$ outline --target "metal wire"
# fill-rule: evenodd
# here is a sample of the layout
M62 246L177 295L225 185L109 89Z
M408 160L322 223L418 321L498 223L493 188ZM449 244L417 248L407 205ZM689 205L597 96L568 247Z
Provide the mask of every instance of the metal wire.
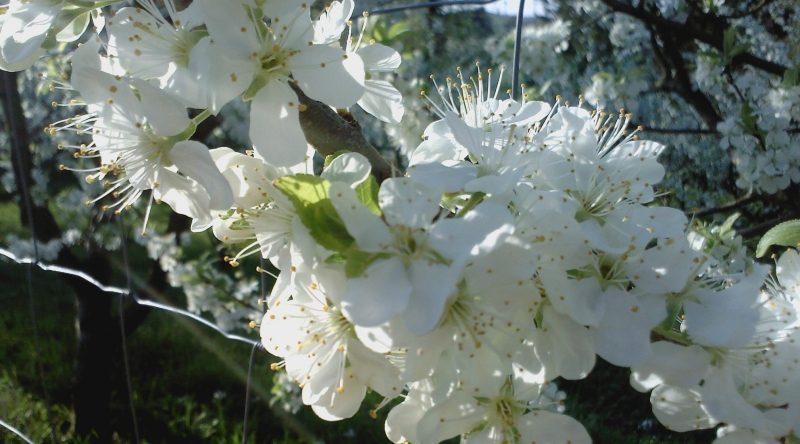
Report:
M520 100L519 93L521 86L519 80L519 73L521 50L521 41L524 9L525 5L525 0L519 0L519 10L516 18L515 41L512 72L512 98L515 100Z
M443 6L474 5L484 5L493 3L499 0L469 0L465 1L451 0L443 0L441 1L435 1L387 7L371 9L367 11L371 15L394 13L409 10L424 8Z
M249 415L250 395L250 389L252 373L252 369L254 364L256 350L260 348L261 344L260 342L253 346L251 352L248 364L247 378L246 382L245 401L243 421L242 443L246 444L247 436L247 431ZM266 296L267 292L266 287L266 274L262 272L260 274L259 286L260 292L260 303L263 305L262 314L265 314L267 309L266 300ZM262 270L266 267L266 262L262 256L260 259L260 267Z
M30 438L25 435L20 431L14 427L0 419L0 426L1 426L7 429L24 441L29 444L33 444L33 442Z
M261 342L226 332L211 322L195 314L183 309L150 300L137 297L135 293L119 287L105 285L83 271L73 269L57 265L48 264L36 261L32 258L26 257L18 257L6 249L0 248L0 255L18 264L32 264L43 270L74 276L84 280L104 292L131 296L132 300L138 305L150 307L191 319L213 330L228 339L244 343L253 346Z
M127 337L125 325L125 316L124 305L125 295L120 294L118 306L118 312L123 360L124 371L128 396L128 401L131 417L134 434L134 442L138 444L140 442L138 424L133 397L132 385L127 346ZM126 276L126 287L129 295L131 290L131 273L129 265L129 261L127 245L127 236L124 223L123 215L120 214L118 219L124 268Z

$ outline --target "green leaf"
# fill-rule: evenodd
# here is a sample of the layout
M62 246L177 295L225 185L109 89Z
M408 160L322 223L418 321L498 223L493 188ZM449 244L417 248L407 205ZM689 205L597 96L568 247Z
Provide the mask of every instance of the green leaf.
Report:
M747 51L750 47L750 43L736 43L736 34L735 29L732 27L726 30L723 36L723 65L727 65L731 63L735 57Z
M756 123L756 119L750 106L748 102L743 102L740 113L741 123L743 128L747 133L752 134L758 134L758 129Z
M379 217L383 215L378 203L378 198L379 186L374 176L370 175L367 180L358 185L355 191L359 200L374 214Z
M311 235L319 244L328 249L337 252L346 252L355 242L348 232L341 218L336 211L329 197L330 182L320 177L304 174L278 178L273 184L291 200L302 222L309 230Z
M800 85L800 65L791 68L786 71L783 78L783 87L787 89Z
M401 22L394 23L389 29L386 36L388 40L394 40L406 33L410 31L409 24L405 21L399 21Z
M771 246L775 245L791 247L800 247L800 219L796 219L790 221L784 222L772 228L762 237L757 246L756 253L756 257L762 257Z
M725 30L723 37L723 55L725 60L729 61L728 55L730 54L734 46L735 42L735 29L732 27Z

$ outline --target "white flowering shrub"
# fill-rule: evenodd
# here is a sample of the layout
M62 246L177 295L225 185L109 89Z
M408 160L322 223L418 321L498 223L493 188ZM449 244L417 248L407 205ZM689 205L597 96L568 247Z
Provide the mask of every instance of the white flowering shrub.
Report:
M196 0L181 10L171 1L140 0L135 8L113 1L11 0L0 28L0 67L22 71L59 42L77 41L92 22L94 30L72 54L69 85L81 110L49 126L48 133L81 139L58 144L81 162L63 165L96 186L88 203L116 213L141 207L145 232L155 202L191 219L191 231L208 233L239 251L224 258L231 267L256 254L280 271L263 315L246 299L258 287L253 275L236 282L198 261L182 261L175 235L142 238L172 285L184 287L191 310L212 313L225 328L257 315L263 349L280 359L272 368L298 387L299 399L325 421L344 420L359 411L369 390L385 399L372 412L386 408L385 435L393 442L431 443L458 437L464 442L591 442L587 429L565 411L555 381L586 379L599 358L631 370L631 387L650 394L655 417L673 431L718 428L718 442L791 442L800 439L800 383L797 370L800 297L800 257L791 249L778 258L776 273L748 258L730 223L719 228L691 227L683 211L659 205L656 186L666 174L658 159L665 145L642 138L627 112L611 113L586 105L512 98L501 88L502 70L461 69L422 97L436 116L409 153L407 170L390 166L363 142L324 120L356 105L382 122L399 123L405 111L401 92L386 79L401 65L401 55L392 48L366 40L350 19L356 5L350 0L335 1L318 12L300 0ZM767 192L782 190L798 181L796 155L786 129L797 117L796 89L753 80L726 86L760 96L759 106L718 124L739 174L737 184ZM249 113L247 151L208 145L192 138L200 125L231 103L238 114ZM544 64L536 75L546 76L557 54L571 49L567 37L577 24L560 21L525 32L538 43L527 46ZM643 90L641 80L595 73L585 98L594 104L609 103ZM627 18L614 23L611 44L624 47L647 33ZM726 36L724 59L742 53ZM666 18L684 11L679 4L660 12ZM314 168L315 149L325 155L323 168ZM290 397L278 401L291 411L298 406ZM757 150L752 137L775 150ZM698 72L714 73L713 66L697 67ZM337 149L321 148L332 139Z

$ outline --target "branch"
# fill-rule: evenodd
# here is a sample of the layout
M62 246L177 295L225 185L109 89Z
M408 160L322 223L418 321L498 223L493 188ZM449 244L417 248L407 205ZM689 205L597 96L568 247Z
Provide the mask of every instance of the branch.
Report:
M648 127L641 124L641 132L646 132L664 134L683 134L706 135L718 135L721 134L717 131L709 129L695 128L664 128Z
M372 172L380 182L392 176L392 168L388 162L364 137L357 122L350 122L345 120L328 106L322 103L309 98L298 87L292 86L301 103L306 107L300 114L300 123L307 140L321 155L326 156L345 150L362 154L367 158L372 166Z
M723 47L723 35L707 27L703 26L703 22L688 19L685 23L676 22L651 13L643 8L638 8L619 0L601 0L606 6L615 11L629 15L640 20L645 23L667 31L673 36L692 39L705 43L721 51ZM742 53L735 58L735 60L749 65L775 75L782 76L788 70L785 66L772 62L749 53ZM719 19L719 17L706 15L699 18L706 19Z
M691 105L708 128L715 128L721 119L712 102L703 92L696 89L692 82L683 57L678 47L679 42L675 40L675 37L665 30L655 25L648 25L652 47L657 59L662 63L667 77L664 82L669 81L669 86L687 102Z
M800 214L795 211L790 213L740 230L738 232L744 239L748 239L763 235L765 233L771 228L780 223L797 218Z
M733 201L718 207L711 207L692 211L691 215L695 217L701 217L722 212L727 212L748 204L756 200L757 196L752 193L748 193L748 194Z

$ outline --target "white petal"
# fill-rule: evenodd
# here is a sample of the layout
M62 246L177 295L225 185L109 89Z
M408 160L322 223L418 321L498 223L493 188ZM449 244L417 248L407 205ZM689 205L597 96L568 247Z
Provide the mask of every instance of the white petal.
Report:
M87 12L79 15L63 29L56 34L56 40L59 42L63 42L67 43L76 41L80 38L88 27L91 14Z
M462 191L467 183L476 178L478 170L474 164L468 162L456 161L448 161L444 163L420 163L409 166L407 173L411 180L440 193Z
M142 104L142 108L148 124L154 131L156 135L163 136L170 136L178 134L186 130L192 122L187 115L187 111L183 104L174 99L163 91L142 80L135 80L131 83L137 88Z
M225 51L225 47L212 42L211 38L207 37L200 40L190 51L189 62L189 69L190 76L187 81L191 79L191 75L195 76L194 80L199 90L204 93L203 98L204 106L210 108L213 113L217 113L226 104L245 91L252 81L258 67L246 58L237 58ZM165 86L173 89L178 94L187 87L177 84L173 84L167 81Z
M41 47L63 5L63 1L26 1L18 0L10 2L9 9L5 12L0 34L0 68L9 71L20 71L31 66L44 51Z
M198 183L171 171L163 169L159 172L158 178L159 186L153 189L154 197L166 203L176 212L194 219L191 228L193 232L202 231L209 227L213 221L209 205L209 196Z
M650 398L654 414L661 424L674 431L681 432L710 428L717 424L702 407L700 395L695 392L684 388L661 385L652 392Z
M423 260L417 260L412 263L410 269L410 277L413 287L410 303L403 316L409 330L416 334L421 335L430 331L438 324L449 296L455 292L458 278L461 270L461 266L448 266L429 263Z
M358 55L362 58L366 71L381 72L390 72L396 70L401 65L401 56L397 51L390 47L377 43L361 47L358 51Z
M379 192L379 204L389 225L402 225L414 228L420 228L428 225L439 210L439 196L433 196L419 185L407 178L392 178L384 181Z
M318 19L314 24L314 42L321 44L330 44L338 41L341 37L342 32L345 30L347 22L352 14L355 6L353 0L345 0L341 1L335 1L326 7Z
M469 432L483 420L487 412L484 408L480 406L474 398L461 392L455 392L450 398L437 404L427 412L418 425L417 432L420 442L429 443L436 443Z
M337 156L324 170L320 176L332 182L342 182L354 187L365 181L369 177L371 169L370 163L362 154L349 152Z
M412 288L406 276L406 271L402 262L396 258L377 260L368 268L363 276L348 280L345 292L342 298L342 311L349 320L358 325L367 326L377 326L387 321L407 308Z
M591 335L587 329L577 324L569 318L560 314L548 306L544 310L543 324L544 330L537 331L538 337L534 342L536 346L536 353L548 369L547 374L552 377L561 376L569 380L583 379L588 375L595 363L595 354L593 341Z
M361 203L355 193L349 185L339 182L332 182L330 186L330 197L332 204L343 221L350 235L354 237L358 246L365 251L376 252L382 252L394 242L394 236L384 222Z
M215 0L197 0L205 19L205 23L211 39L224 51L228 53L231 58L246 60L254 53L258 53L261 48L261 41L258 35L258 26L249 15L244 5L238 0L227 2Z
M249 134L254 147L261 157L271 164L278 166L290 166L305 161L307 143L299 122L298 99L294 91L285 83L278 81L271 81L258 92L251 104Z
M365 90L363 95L357 102L366 112L387 123L400 123L405 112L402 95L392 84L386 81L378 80L365 80Z
M454 143L449 138L441 137L431 137L419 144L412 154L409 165L414 165L432 163L439 163L447 161L461 161L466 157L467 151L462 147Z
M356 378L350 377L354 374L352 369L347 369L343 378L345 383L341 392L332 391L328 396L324 396L316 403L311 406L315 413L322 419L328 421L336 421L352 417L358 411L366 393L366 386Z
M170 157L174 163L183 174L195 180L204 187L210 198L209 205L212 210L225 211L233 205L233 198L232 191L227 181L217 168L210 155L208 147L201 143L194 141L182 141L175 144L170 151Z
M628 367L642 362L649 357L652 352L650 345L650 331L666 318L666 304L662 298L655 296L636 297L621 290L609 288L603 295L606 301L606 308L605 315L597 327L592 328L597 354L615 365Z
M695 345L688 347L664 341L659 341L652 344L652 354L648 359L632 367L630 381L632 386L638 391L645 392L661 384L665 384L683 387L690 387L699 383L711 363L711 355L700 347Z
M583 444L590 444L592 441L588 433L581 423L569 416L561 414L540 410L535 410L523 416L517 423L517 429L520 434L520 442L543 443L560 443Z
M364 92L364 84L365 76L363 62L356 54L346 54L342 49L321 45L313 45L302 49L302 51L288 60L287 64L300 88L311 98L337 108L345 108L354 104L360 99Z

